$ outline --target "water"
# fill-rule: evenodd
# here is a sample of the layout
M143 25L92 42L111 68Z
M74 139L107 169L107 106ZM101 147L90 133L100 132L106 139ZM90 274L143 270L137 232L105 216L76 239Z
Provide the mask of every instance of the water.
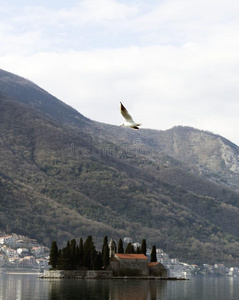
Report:
M77 299L84 300L172 300L233 300L239 299L239 278L231 278L227 277L215 278L209 277L193 278L188 281L160 281L154 280L150 281L140 280L55 280L41 279L34 275L5 275L0 275L0 300L64 300L73 300Z

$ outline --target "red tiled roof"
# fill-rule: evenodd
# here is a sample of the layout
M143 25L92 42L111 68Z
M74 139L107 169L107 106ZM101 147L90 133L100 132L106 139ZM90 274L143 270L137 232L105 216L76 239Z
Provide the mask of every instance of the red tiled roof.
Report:
M117 253L114 255L121 259L136 259L147 260L148 258L143 254L125 254Z

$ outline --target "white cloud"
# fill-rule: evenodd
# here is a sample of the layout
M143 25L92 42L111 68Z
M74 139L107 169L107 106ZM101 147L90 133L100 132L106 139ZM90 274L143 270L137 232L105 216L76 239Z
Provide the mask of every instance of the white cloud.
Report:
M136 15L138 12L137 5L131 6L130 4L126 4L113 0L86 0L79 3L78 8L76 11L75 19L76 23L80 23L84 22L89 23L89 22L100 23L104 23L104 21L113 21L115 24L115 21L123 19L126 20L126 19Z
M3 9L1 25L6 26L12 29L4 32L10 34L17 37L23 33L36 32L43 39L38 41L39 52L46 51L45 43L50 51L63 50L78 50L93 49L96 47L121 47L136 45L142 46L164 44L171 44L182 45L191 41L196 42L201 42L212 38L222 31L226 34L230 34L232 29L238 32L238 24L239 4L234 0L230 0L226 2L221 0L210 0L206 1L196 0L191 1L185 0L173 0L161 1L147 4L143 1L124 2L113 0L85 0L74 2L64 7L53 8L43 4L37 6L29 1L28 5L22 7L14 6L8 7L8 13ZM35 52L35 47L30 54Z
M34 5L29 5L22 9L21 17L9 13L10 18L0 21L0 37L3 42L0 51L0 62L2 68L28 78L62 100L71 105L86 116L98 121L114 124L121 124L122 119L118 111L118 102L122 101L130 111L136 120L142 122L144 127L166 129L179 124L192 126L221 134L239 144L239 137L235 128L239 128L239 122L237 118L239 90L238 84L239 80L239 17L239 4L234 0L225 1L213 0L204 1L170 0L153 2L135 1L130 2L111 0L86 0L72 3L66 7L62 6L56 9L47 9L46 4L34 10Z

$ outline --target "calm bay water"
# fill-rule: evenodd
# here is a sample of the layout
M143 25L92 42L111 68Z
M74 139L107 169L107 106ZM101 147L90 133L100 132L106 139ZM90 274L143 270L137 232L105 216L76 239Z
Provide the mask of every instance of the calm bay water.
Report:
M153 280L149 281L141 280L53 280L41 279L34 275L0 275L0 300L55 300L73 300L77 299L84 300L157 300L161 299L172 300L224 300L239 300L239 279L226 277L216 278L209 277L193 278L188 281L161 281Z

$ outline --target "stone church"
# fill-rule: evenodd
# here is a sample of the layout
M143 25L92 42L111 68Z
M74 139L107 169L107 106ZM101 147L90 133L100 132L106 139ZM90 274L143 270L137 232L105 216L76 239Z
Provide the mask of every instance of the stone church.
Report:
M115 242L111 239L109 245L110 267L113 271L114 276L152 276L167 277L167 272L163 265L159 263L149 263L147 258L144 254L140 254L116 253L116 246Z

